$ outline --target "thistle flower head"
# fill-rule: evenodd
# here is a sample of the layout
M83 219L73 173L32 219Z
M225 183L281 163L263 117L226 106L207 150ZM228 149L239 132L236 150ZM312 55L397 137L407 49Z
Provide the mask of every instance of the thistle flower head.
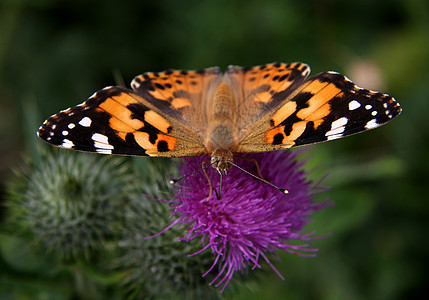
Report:
M213 265L206 273L207 274L217 266L218 272L212 282L218 286L223 284L222 292L236 271L244 271L249 265L253 268L260 268L260 256L268 263L280 277L282 277L269 260L266 254L281 250L304 256L313 256L317 250L308 246L309 234L303 234L303 226L309 222L309 215L325 205L313 202L312 194L314 186L312 182L306 179L306 173L300 169L301 164L296 161L294 152L279 151L257 154L242 155L245 159L235 158L235 163L257 176L257 168L255 161L259 164L262 175L268 181L289 191L286 195L264 182L253 177L234 167L230 169L228 175L223 176L220 199L215 198L215 192L207 202L207 197L209 193L207 179L202 172L186 177L176 199L172 201L174 213L178 218L174 223L187 223L188 229L182 240L189 241L198 237L202 239L203 247L196 254L210 248L215 257ZM180 172L183 176L190 174L201 168L202 162L209 159L208 157L186 158ZM214 188L219 189L219 174L211 167L206 170L209 178ZM296 244L297 240L302 242Z

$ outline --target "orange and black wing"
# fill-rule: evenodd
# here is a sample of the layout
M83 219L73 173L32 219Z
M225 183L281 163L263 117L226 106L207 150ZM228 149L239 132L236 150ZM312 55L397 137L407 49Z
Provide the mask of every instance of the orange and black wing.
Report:
M39 129L38 136L49 143L64 148L109 154L176 157L200 155L206 153L203 141L205 128L205 106L207 98L221 78L221 74L218 68L209 68L196 71L169 70L159 73L149 72L135 77L131 84L133 90L115 86L106 88L97 92L82 104L68 109L50 117Z
M237 152L261 152L331 140L372 129L385 124L401 113L401 108L398 102L389 95L360 88L343 75L333 72L324 72L306 79L310 69L304 64L296 63L294 64L270 64L268 68L259 66L248 69L236 67L230 69L231 76L239 79L237 84L242 91L241 102L253 107L257 104L248 118L253 121L241 132Z
M64 148L106 154L177 157L198 155L204 153L204 148L198 136L190 129L183 126L178 115L166 105L163 109L162 104L157 106L136 93L123 87L114 86L98 91L85 102L80 105L70 108L48 118L39 129L38 136L48 143Z

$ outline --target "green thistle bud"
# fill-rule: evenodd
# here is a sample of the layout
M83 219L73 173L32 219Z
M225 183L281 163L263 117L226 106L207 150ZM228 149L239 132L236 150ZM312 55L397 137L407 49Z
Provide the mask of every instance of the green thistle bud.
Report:
M89 260L93 251L103 249L105 241L110 240L115 236L123 214L122 210L126 201L125 197L130 177L130 168L123 158L113 157L108 157L63 151L42 152L40 159L32 164L29 171L20 176L26 182L24 190L21 186L20 197L12 197L11 205L14 210L19 212L20 219L35 236L47 250L65 260L84 258Z

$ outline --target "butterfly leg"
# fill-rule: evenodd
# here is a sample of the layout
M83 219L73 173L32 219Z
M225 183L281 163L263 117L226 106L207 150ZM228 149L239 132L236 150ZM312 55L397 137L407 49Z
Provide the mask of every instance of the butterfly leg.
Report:
M205 165L208 163L210 163L209 159L208 161L203 161L202 164L202 169L207 180L210 188L210 191L208 196L206 200L207 202L211 198L213 190L213 187L210 179L206 171L206 169ZM217 196L217 191L216 194Z

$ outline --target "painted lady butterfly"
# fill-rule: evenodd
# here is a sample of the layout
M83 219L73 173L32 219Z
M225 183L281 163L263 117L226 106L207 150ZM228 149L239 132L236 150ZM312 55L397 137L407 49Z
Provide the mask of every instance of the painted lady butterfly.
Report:
M49 143L63 148L107 154L115 154L162 157L181 157L207 154L211 156L211 165L222 174L226 174L236 153L263 152L335 139L375 128L389 121L401 113L400 104L388 95L357 87L346 77L334 72L324 72L306 79L311 69L304 63L273 63L249 68L229 66L223 75L217 67L194 71L169 70L158 73L149 72L135 77L131 84L132 90L117 86L107 87L95 93L85 102L48 118L39 129L38 136Z

